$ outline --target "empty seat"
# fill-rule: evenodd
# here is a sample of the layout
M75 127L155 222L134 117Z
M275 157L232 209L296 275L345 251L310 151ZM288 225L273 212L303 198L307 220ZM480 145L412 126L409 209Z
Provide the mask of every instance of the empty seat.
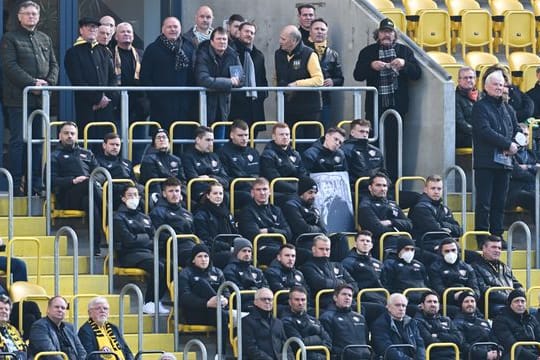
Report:
M457 44L462 21L462 12L465 10L473 10L480 9L479 3L475 0L446 0L445 2L450 18L451 22L452 48L454 52Z
M436 2L432 0L403 0L403 4L407 20L407 32L410 37L413 38L416 31L418 20L419 20L418 13L420 10L433 9L437 9L438 7Z
M514 52L509 55L507 59L512 77L515 84L520 85L525 70L526 72L528 68L533 67L535 70L540 64L540 57L534 53L524 52ZM534 80L533 83L534 86Z
M450 55L451 49L450 22L449 14L445 10L437 9L429 9L425 10L420 10L418 13L419 17L415 40L421 48L439 48L442 46L446 46L446 50Z
M507 59L509 56L510 48L520 48L522 49L530 47L532 48L532 52L536 52L536 29L534 16L532 12L524 10L509 10L504 13L504 24L502 30L502 43L505 47L505 52Z
M396 8L391 0L369 0L368 2L372 5L378 10L385 9Z
M395 25L401 32L406 33L407 27L407 22L405 14L401 9L395 8L391 8L387 9L381 9L379 10L385 17L389 18L393 21Z
M489 0L490 12L492 16L493 24L493 31L494 43L495 51L498 52L498 46L502 41L502 37L501 32L503 27L504 15L505 11L512 10L524 10L523 5L517 0Z
M462 13L462 17L461 26L458 37L461 44L462 56L465 59L467 51L467 47L479 48L481 51L486 46L489 53L493 53L492 21L489 11L483 10L464 10Z
M435 61L439 64L453 64L457 63L457 62L454 56L450 54L444 52L434 51L430 51L426 53Z

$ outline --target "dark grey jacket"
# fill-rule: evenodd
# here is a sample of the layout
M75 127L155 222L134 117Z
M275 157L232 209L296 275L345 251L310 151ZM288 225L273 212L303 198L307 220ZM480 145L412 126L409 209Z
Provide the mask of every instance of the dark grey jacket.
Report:
M29 355L33 357L39 352L50 351L61 351L60 343L55 325L47 316L34 322L31 328L30 337ZM61 324L72 349L77 355L77 359L69 359L72 360L86 359L87 354L77 335L73 325L69 323L64 322ZM50 356L49 359L59 360L63 359L59 356Z

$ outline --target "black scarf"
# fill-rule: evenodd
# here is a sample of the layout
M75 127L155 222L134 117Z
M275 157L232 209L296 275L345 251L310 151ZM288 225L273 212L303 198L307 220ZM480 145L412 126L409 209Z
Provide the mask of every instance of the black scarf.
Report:
M170 51L175 55L175 70L177 71L185 69L190 66L190 60L185 54L182 48L182 39L180 36L177 40L173 41L168 40L162 33L158 38L161 43Z

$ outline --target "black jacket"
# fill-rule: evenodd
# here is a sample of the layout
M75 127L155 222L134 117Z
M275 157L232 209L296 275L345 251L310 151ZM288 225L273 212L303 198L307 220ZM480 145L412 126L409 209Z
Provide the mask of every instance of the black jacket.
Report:
M193 216L195 234L211 249L214 244L214 238L220 234L237 234L238 230L233 218L226 205L222 203L219 207L209 201L205 201L202 205L198 207ZM230 250L230 246L224 243L218 250Z
M280 262L275 259L271 263L265 272L264 275L268 283L269 288L275 293L280 290L289 289L295 286L301 286L305 288L309 291L309 288L304 278L303 273L299 270L295 268L290 269L282 266ZM288 301L284 301L285 303Z
M130 179L136 182L136 178L134 173L132 164L130 160L122 158L119 156L108 156L103 154L97 156L96 159L99 165L100 166L106 168L110 172L112 179Z
M302 158L306 170L310 173L344 171L348 171L348 168L344 153L340 148L336 151L331 151L323 146L324 137L316 141L303 153Z
M412 222L413 238L419 241L425 233L429 232L440 231L444 228L451 230L448 235L454 238L460 237L463 233L462 229L458 222L454 219L452 212L449 208L442 203L442 199L438 200L433 200L424 193L419 198L418 202L409 211L408 216ZM424 239L423 248L433 252L435 247L439 245L440 239L432 238Z
M37 353L47 351L61 351L65 348L59 338L59 331L57 326L47 317L43 317L32 324L29 341L30 341L28 352L30 358L32 359ZM74 328L73 324L62 322L60 326L72 351L72 354L68 355L68 359L71 360L86 359L87 354L85 349L81 343ZM49 359L58 360L63 359L61 356L50 356Z
M494 161L494 154L509 149L515 135L518 131L518 127L515 114L511 107L500 99L487 95L474 104L472 111L473 139L474 148L473 157L473 165L475 169L504 169L511 170L511 166L503 165Z
M155 178L177 177L182 183L186 183L186 178L180 158L168 152L159 151L152 146L143 157L141 162L139 182L144 185L148 180ZM160 193L160 189L159 184L155 183L150 188L150 192L155 193L155 192Z
M383 263L370 255L360 255L355 248L351 249L346 258L342 260L343 266L354 279L358 285L359 289L370 288L384 288L381 282L381 278L383 267ZM362 295L361 301L373 302L382 304L386 304L386 296L381 293L367 293Z
M515 342L522 341L540 341L540 325L538 321L526 311L524 314L517 314L507 306L501 312L493 321L493 334L500 345L504 348L503 355L503 359L509 359L511 347ZM540 352L537 347L531 346L521 346L516 351L516 360L535 360L540 356Z
M540 84L537 82L533 88L532 88L526 93L529 98L532 99L534 107L533 116L533 117L538 118L540 118Z
M374 323L371 330L373 347L375 352L378 356L383 356L388 349L386 360L425 360L425 345L418 328L417 322L406 315L401 326L398 327L396 320L392 319L388 313L384 313ZM408 348L393 348L389 349L390 346L396 344L409 344L414 346L415 350Z
M242 319L243 343L242 341L243 351L243 355L246 359L253 360L280 360L282 356L281 353L283 345L287 339L281 319L273 318L271 312L267 313L255 307L250 314ZM290 348L287 351L287 358L291 360L295 359Z
M511 287L515 289L524 288L514 276L511 269L503 263L499 261L493 262L489 262L485 259L481 258L473 264L474 271L475 271L479 287L481 294L484 294L488 288L498 286L496 287L504 286ZM490 304L505 304L510 291L499 290L501 291L491 291L489 300Z
M471 114L474 103L475 102L468 97L468 92L457 87L455 93L455 109L456 135L456 147L472 147L472 123Z
M269 233L282 233L289 242L291 239L291 230L280 208L271 204L261 205L257 205L253 200L251 203L245 206L238 215L237 220L240 233L246 238L252 240L260 233L260 229L267 228Z
M459 259L453 264L448 263L440 256L428 267L428 274L431 284L431 288L437 292L442 297L444 290L450 287L470 287L474 292L477 298L480 298L481 293L479 289L475 271L472 266ZM448 303L455 304L453 293L448 296Z
M525 122L529 118L533 116L534 110L534 104L531 98L526 94L522 92L517 86L513 85L509 85L508 92L509 90L509 103L514 110L516 114L516 118L518 122Z
M99 346L96 336L89 321L86 321L81 327L78 332L78 336L83 346L88 354L89 354L95 351L102 351ZM118 327L111 323L109 323L112 333L115 337L117 341L121 351L124 356L125 360L131 360L134 358L132 353L129 347L125 341Z
M513 167L512 171L508 197L511 198L521 191L535 192L535 182L537 169L536 165L538 162L534 152L525 147L521 147L513 158ZM519 165L527 165L527 169L522 169Z
M471 350L472 345L478 342L494 342L495 340L492 335L490 323L477 313L473 314L466 314L460 311L453 320L456 327L460 332L462 336L462 341L460 345L460 350L463 354L463 358L466 358ZM472 359L485 359L488 351L492 350L493 347L485 345L481 346L477 346L472 349Z
M429 283L428 274L423 264L417 260L413 260L409 264L394 254L390 254L383 262L383 272L381 278L383 285L388 289L391 294L397 292L401 293L408 288L427 287ZM409 304L418 304L420 301L420 294L416 292L409 295Z
M196 53L196 60L195 73L197 85L202 86L216 91L207 93L207 123L211 124L216 121L223 121L228 119L230 110L231 96L230 91L233 86L231 80L231 75L230 70L231 66L237 66L242 67L237 53L232 47L228 46L226 50L222 56L217 55L210 44L209 39L199 44Z
M370 352L366 349L362 349L354 348L349 350L343 355L344 348L348 345L364 345L368 343L368 338L369 330L367 326L366 321L363 315L354 311L350 308L337 308L329 310L323 313L320 320L326 331L332 340L332 359L344 359L348 360L357 359L369 359Z
M264 287L268 287L268 284L261 269L255 267L249 262L234 259L224 268L223 272L226 280L234 282L238 286L240 290L256 290Z
M228 189L229 185L229 176L226 172L217 154L212 152L208 153L199 151L193 147L191 148L182 155L182 161L186 177L188 181L194 178L196 178L202 175L206 175L216 180L223 185L224 189Z
M323 73L324 79L332 79L334 86L343 86L344 81L344 77L342 71L342 65L340 57L337 51L327 46L323 55L319 57L320 66ZM323 104L331 104L331 92L322 92ZM315 44L311 42L304 44L314 49Z
M299 313L288 311L286 315L282 319L286 336L287 338L294 337L300 338L306 346L321 345L326 346L330 351L332 348L332 340L331 338L319 320L305 312ZM326 358L322 353L309 351L307 354L307 360L322 360ZM296 352L296 347L294 347Z
M168 202L165 198L161 197L156 205L149 214L153 224L156 229L165 224L169 225L174 229L176 234L194 234L194 222L193 215L179 204L173 204ZM161 232L159 239L160 257L165 259L166 253L166 246L167 240L171 235L167 232ZM180 239L178 243L179 248L189 247L190 248L194 246L193 240L187 239ZM186 246L183 245L187 242Z
M73 186L73 179L79 176L89 176L94 169L99 166L92 152L77 145L71 146L64 146L61 144L58 145L51 155L51 178L55 193L61 197L62 192L67 188Z
M130 210L122 203L114 214L113 219L114 231L114 246L118 265L126 267L134 267L141 261L153 258L153 246L154 228L149 217L143 213L136 210Z
M414 320L417 321L420 334L422 337L426 347L433 343L438 343L445 342L454 343L459 346L462 342L462 338L461 334L454 325L450 318L437 314L433 316L429 316L422 311L418 311L415 316ZM455 359L455 351L446 347L432 350L431 349L430 356L437 359L445 360L451 360Z
M368 139L358 139L350 138L346 140L341 148L345 155L348 168L351 186L354 186L356 180L361 177L369 177L374 175L379 172L387 173L384 167L384 159L380 150L376 147L368 143ZM367 191L367 182L362 182L360 188L363 191Z
M408 112L409 102L409 90L408 88L409 80L418 80L421 75L421 69L411 49L405 45L396 43L394 48L397 57L405 60L405 67L399 71L398 82L398 88L394 96L396 101L394 108L403 116ZM379 88L380 77L379 72L372 69L370 64L374 61L379 59L379 44L375 43L365 47L360 52L355 67L353 75L356 81L362 81L366 80L366 85ZM368 92L366 99L366 118L373 121L373 92ZM382 108L382 102L379 100L379 117L385 109Z
M249 147L243 147L236 145L230 141L222 146L218 151L218 154L226 173L233 178L242 177L258 177L259 175L260 156L256 149ZM250 184L243 184L238 188L250 190Z
M220 269L210 265L204 270L191 264L181 270L178 279L178 300L183 313L187 313L191 311L203 311L208 310L207 303L210 298L216 295L219 287L225 280L223 273ZM229 294L226 288L223 293L227 298ZM213 309L215 314L215 309Z
M270 181L278 177L294 177L301 178L307 176L307 172L303 164L300 154L290 146L285 150L276 145L273 140L266 145L264 150L261 155L260 175ZM275 185L275 191L285 193L296 193L297 187L297 183L288 183L282 181Z
M300 235L306 233L326 233L326 230L322 224L320 210L313 205L308 205L299 197L287 201L282 207L283 213L292 231L293 236L292 236L294 243Z
M358 210L358 222L361 227L372 232L374 239L379 239L384 233L389 232L400 231L411 232L412 228L412 222L405 215L398 205L393 201L383 198L377 198L370 195L361 200ZM383 220L391 220L393 226L384 226L379 222Z

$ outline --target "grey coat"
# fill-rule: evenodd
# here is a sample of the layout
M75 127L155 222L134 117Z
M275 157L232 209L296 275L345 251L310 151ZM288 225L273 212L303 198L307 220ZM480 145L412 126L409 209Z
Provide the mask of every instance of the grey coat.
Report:
M40 352L49 351L61 351L60 343L55 325L47 316L34 322L31 328L29 340L30 343L29 350L30 359ZM86 358L87 354L77 335L73 325L64 321L62 324L64 331L72 349L77 355L77 360ZM62 360L62 356L52 356L48 359Z

